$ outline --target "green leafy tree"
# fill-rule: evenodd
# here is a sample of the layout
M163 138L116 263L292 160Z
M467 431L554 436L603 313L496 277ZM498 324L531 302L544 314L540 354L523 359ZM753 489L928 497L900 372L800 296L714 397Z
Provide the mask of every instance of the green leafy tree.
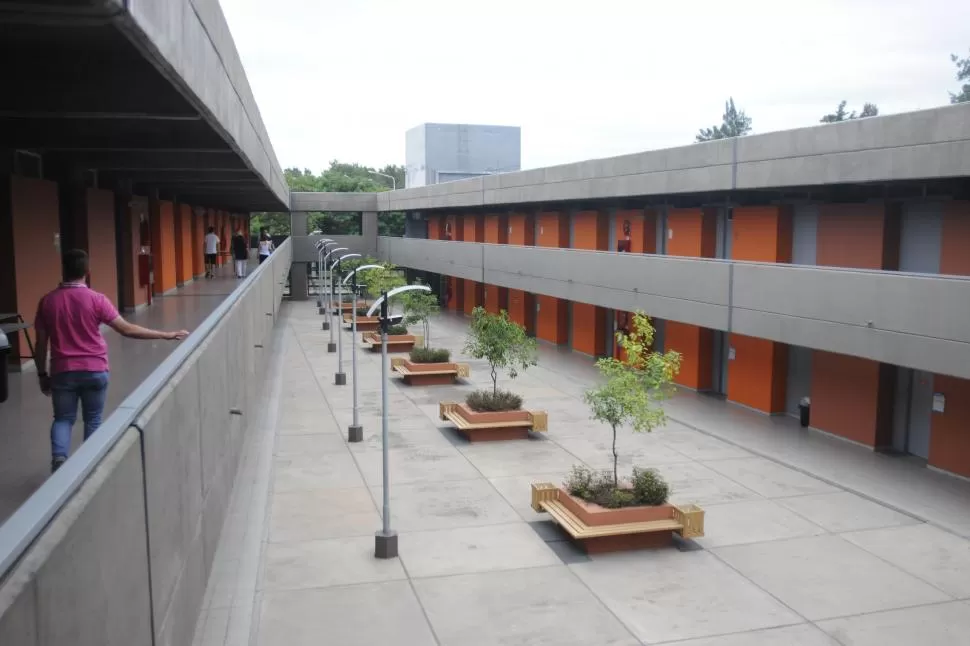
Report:
M527 335L525 328L510 319L507 312L503 310L500 314L490 314L480 305L473 310L469 334L466 340L463 351L476 359L484 359L490 364L490 373L493 384L493 397L498 397L497 379L499 370L505 370L511 379L516 379L519 370L525 370L537 364L537 342Z
M951 60L955 65L957 69L956 78L958 82L963 82L960 92L956 94L950 92L950 103L955 104L970 101L970 54L965 58L960 58L953 53Z
M367 294L373 299L377 299L385 292L407 284L403 276L400 269L391 264L385 264L379 268L368 269L358 272L359 282L366 284Z
M250 231L251 235L259 235L264 229L271 235L290 235L290 213L282 213L258 212L252 215L250 221Z
M440 308L437 297L434 293L415 290L402 294L404 319L404 325L422 324L425 343L425 348L431 348L430 341L430 319L439 312Z
M824 115L820 120L820 123L832 123L875 116L879 114L878 107L873 103L865 103L861 113L857 113L853 110L850 114L846 109L847 101L843 100L839 104L835 112Z
M648 432L667 423L661 402L672 394L672 380L679 370L681 358L677 352L656 353L650 350L654 336L654 329L648 317L639 311L634 316L630 334L618 332L616 337L627 356L625 361L609 358L600 358L596 365L603 379L602 384L585 392L584 401L590 408L591 418L609 425L612 429L613 487L619 487L618 473L617 428L627 424L636 432Z
M722 124L707 128L701 129L696 137L696 142L702 142L742 136L749 134L752 128L752 119L746 115L744 111L736 108L733 98L732 96L725 104L725 111L722 118Z

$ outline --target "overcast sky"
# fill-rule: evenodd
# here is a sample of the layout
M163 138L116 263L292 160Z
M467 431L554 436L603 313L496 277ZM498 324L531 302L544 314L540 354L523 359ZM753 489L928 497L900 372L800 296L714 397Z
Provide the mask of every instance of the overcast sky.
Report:
M663 2L648 0L483 0L220 0L281 165L321 170L333 159L370 165L404 164L404 131L423 122L478 123L521 126L523 169L691 143L699 127L718 124L728 95L753 118L754 133L814 124L844 98L858 111L866 101L878 103L882 115L948 104L948 91L957 89L950 53L965 55L970 47L970 2L951 0L821 0L789 2L755 0Z

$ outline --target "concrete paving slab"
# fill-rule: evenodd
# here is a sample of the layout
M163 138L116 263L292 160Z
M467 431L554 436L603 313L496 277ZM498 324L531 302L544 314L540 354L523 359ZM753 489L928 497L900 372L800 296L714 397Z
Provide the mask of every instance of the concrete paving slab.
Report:
M762 499L757 493L699 463L683 463L657 465L655 469L666 479L670 487L670 501L677 504L691 503L703 506Z
M817 620L946 601L948 597L938 590L837 536L829 535L750 545L716 548L713 552L738 571L808 619Z
M705 537L693 539L703 547L708 548L770 541L823 534L825 530L772 501L766 500L755 500L705 507Z
M280 435L277 439L273 455L283 459L308 458L319 458L322 454L333 453L346 453L347 445L343 436L333 432L304 435Z
M854 646L911 646L915 644L966 644L970 633L970 604L963 602L946 603L870 614L822 622L817 625L843 644Z
M799 625L726 635L722 636L677 642L677 646L840 646L837 642L811 623Z
M405 579L406 575L400 561L396 559L378 559L374 557L374 540L372 536L358 536L314 541L279 543L271 543L265 547L262 586L263 590L286 590L324 587Z
M630 475L634 466L643 467L650 467L658 465L693 461L683 454L670 448L658 439L636 437L629 433L618 434L617 443L618 465L623 474ZM613 463L611 431L607 428L604 435L597 437L582 437L552 438L558 445L593 469L612 469Z
M314 457L275 458L274 463L273 491L277 492L329 488L349 488L365 485L357 466L349 452L340 453L322 453Z
M565 566L473 574L414 580L414 586L441 646L477 646L543 644L562 646L632 646L639 643L627 630Z
M520 440L466 444L458 448L465 456L484 476L489 478L513 476L539 472L543 472L568 474L572 466L581 462L577 457L569 453L554 442L541 438L531 438L527 440Z
M531 484L537 482L551 482L559 485L564 479L564 473L548 473L546 474L538 474L490 478L489 481L508 503L520 516L524 520L528 522L547 519L549 514L537 512L531 508Z
M433 482L443 481L468 480L480 477L479 473L463 455L452 446L419 446L389 450L389 472L393 483ZM380 486L382 482L383 451L357 451L354 456L368 486Z
M445 432L432 426L423 428L407 428L393 427L388 430L389 448L393 450L410 449L429 447L444 449L451 449L454 445ZM379 420L368 422L362 418L361 422L363 427L363 441L349 444L350 450L354 453L370 451L380 452L382 448L382 432Z
M682 553L671 548L627 553L594 556L592 561L569 566L620 620L644 643L653 643L709 636L800 623L801 618L708 552Z
M399 532L417 531L509 523L520 520L515 512L485 479L430 483L395 484L392 478L390 501L391 505L391 526ZM372 487L370 491L377 505L382 505L382 487Z
M918 524L922 522L912 517L848 492L808 495L776 499L775 502L786 507L831 532L838 533L869 529Z
M525 522L510 524L403 533L399 537L401 560L406 567L410 577L419 578L502 570L509 570L558 565L562 562L539 536Z
M350 489L324 489L274 493L271 498L269 528L269 542L301 541L348 536L358 536L371 535L380 528L381 522L370 493L365 487Z
M666 444L675 450L695 460L704 461L709 461L753 457L750 452L716 438L695 431L673 420L668 420L662 436Z
M744 459L718 460L705 464L710 468L768 498L788 497L806 494L831 493L840 491L834 487L822 481L763 458L755 457Z
M905 571L937 587L953 597L963 599L970 598L970 541L927 524L863 531L844 534L843 538Z
M409 583L404 581L353 586L265 593L261 602L259 628L255 646L318 646L323 643L345 646L373 646L377 644L405 644L409 646L435 646L436 642Z

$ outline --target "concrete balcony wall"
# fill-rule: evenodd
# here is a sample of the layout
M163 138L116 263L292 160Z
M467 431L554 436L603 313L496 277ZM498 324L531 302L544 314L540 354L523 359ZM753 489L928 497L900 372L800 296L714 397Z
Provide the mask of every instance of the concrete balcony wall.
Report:
M113 442L32 543L21 535L18 542L30 544L0 580L0 643L21 646L76 646L190 644L212 566L247 429L259 422L258 383L292 259L292 245L286 241L237 296L215 311L200 329L201 339L188 338L184 352L175 351L105 422L103 428L0 529L0 547L18 543L12 533L36 520L36 506L52 497L52 487L63 486L69 471L97 452L97 441ZM4 564L10 561L12 553L1 553Z
M625 311L641 309L651 316L810 348L851 355L957 377L970 377L970 278L761 263L737 262L665 256L391 238L379 239L379 257L401 266L474 280L492 285Z

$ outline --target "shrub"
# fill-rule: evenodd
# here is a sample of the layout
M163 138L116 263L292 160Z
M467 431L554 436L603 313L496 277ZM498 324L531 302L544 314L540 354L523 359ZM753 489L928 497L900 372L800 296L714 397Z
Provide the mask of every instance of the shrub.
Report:
M390 335L407 335L409 332L406 326L401 324L389 326L387 334Z
M666 503L669 495L669 486L659 473L651 469L641 469L634 467L632 481L632 491L638 504L647 505L660 505Z
M478 390L470 393L466 398L466 403L473 411L480 412L495 412L519 410L522 404L522 398L519 396L507 391L498 390L493 392L486 390Z
M424 347L414 347L410 353L410 361L414 363L446 363L450 362L450 351L447 349L436 349Z

